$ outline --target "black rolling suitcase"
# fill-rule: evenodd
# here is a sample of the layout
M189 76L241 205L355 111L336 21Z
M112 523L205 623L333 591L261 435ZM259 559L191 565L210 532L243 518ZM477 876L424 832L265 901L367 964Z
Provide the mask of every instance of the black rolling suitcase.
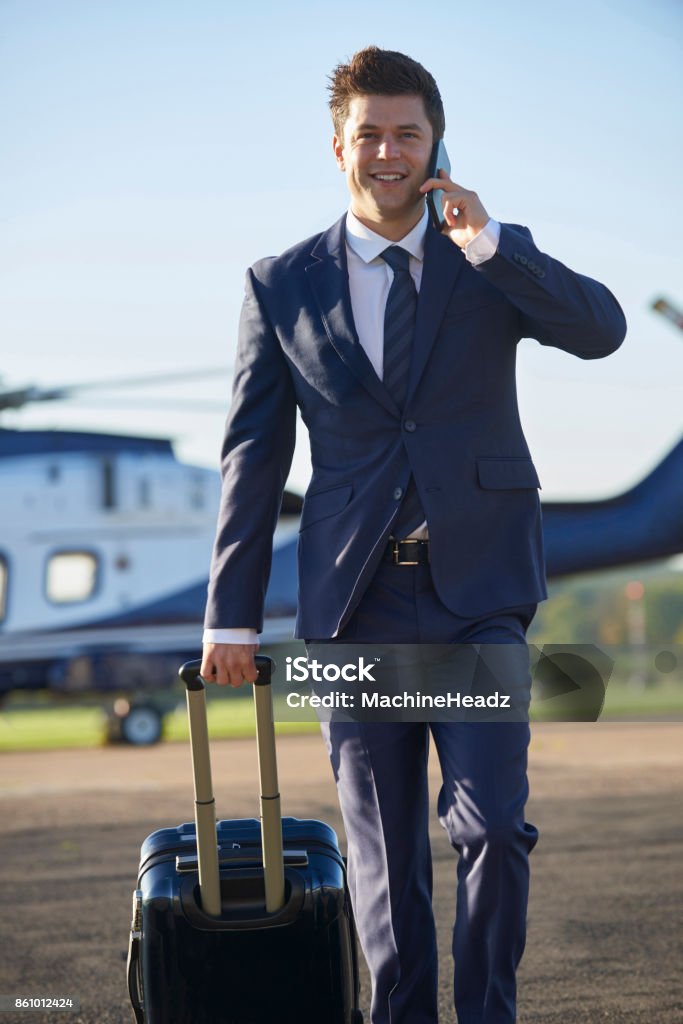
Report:
M355 933L345 879L345 868L334 831L323 822L280 817L270 681L272 661L258 656L259 681L254 685L262 818L216 822L210 769L204 684L199 675L199 661L182 666L181 677L186 683L195 787L195 822L153 832L142 845L128 956L128 985L136 1024L361 1024Z

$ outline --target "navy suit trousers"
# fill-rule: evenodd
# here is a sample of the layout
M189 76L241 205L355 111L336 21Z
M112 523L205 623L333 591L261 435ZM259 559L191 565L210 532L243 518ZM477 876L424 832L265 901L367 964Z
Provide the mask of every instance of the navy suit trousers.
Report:
M513 1024L516 1018L516 970L524 949L529 880L528 857L539 835L526 821L528 722L334 722L321 724L335 776L348 842L349 884L359 935L372 978L372 1024L437 1024L437 947L432 905L432 867L428 825L429 811L427 760L431 733L439 759L443 782L438 797L438 817L458 855L456 917L453 933L454 995L458 1024ZM520 685L529 685L525 635L537 606L504 609L494 616L469 620L454 615L439 600L432 585L429 565L397 566L382 564L341 635L332 640L309 643L486 643L510 646L510 673L526 674Z

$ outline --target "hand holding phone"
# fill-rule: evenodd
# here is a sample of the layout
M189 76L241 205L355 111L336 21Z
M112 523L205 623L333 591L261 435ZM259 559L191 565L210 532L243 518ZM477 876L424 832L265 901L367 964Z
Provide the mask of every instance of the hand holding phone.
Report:
M439 178L439 169L443 170L450 176L451 165L443 139L439 139L434 145L430 158L428 178ZM440 189L433 189L426 194L427 204L433 224L437 231L441 231L446 223L443 211L443 199L444 191Z
M436 230L445 234L462 250L487 224L489 217L476 192L464 188L450 178L450 162L443 141L439 140L434 146L430 158L429 177L419 189L425 194L431 219ZM439 188L434 182L438 182L444 186Z

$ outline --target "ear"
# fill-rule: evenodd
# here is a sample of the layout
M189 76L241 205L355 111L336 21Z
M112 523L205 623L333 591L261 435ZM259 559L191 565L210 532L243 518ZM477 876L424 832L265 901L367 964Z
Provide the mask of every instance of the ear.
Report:
M333 149L338 166L341 171L345 171L344 150L343 140L342 140L335 134L333 137Z

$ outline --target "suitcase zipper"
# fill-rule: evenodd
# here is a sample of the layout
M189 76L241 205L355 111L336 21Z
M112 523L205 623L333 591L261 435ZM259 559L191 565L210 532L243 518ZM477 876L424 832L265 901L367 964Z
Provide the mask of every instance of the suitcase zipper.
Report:
M140 884L142 877L146 871L163 863L177 861L179 857L194 857L196 863L196 852L190 853L187 848L187 842L183 845L175 845L157 853L151 854L139 868L138 884ZM321 841L313 840L306 843L306 849L302 851L301 847L285 848L284 853L286 862L288 853L303 854L309 855L314 852L319 855L326 856L336 861L342 868L346 875L346 870L343 859L339 853L327 844ZM239 844L239 849L245 852L257 851L261 853L261 846L258 840ZM291 864L291 866L304 866Z

